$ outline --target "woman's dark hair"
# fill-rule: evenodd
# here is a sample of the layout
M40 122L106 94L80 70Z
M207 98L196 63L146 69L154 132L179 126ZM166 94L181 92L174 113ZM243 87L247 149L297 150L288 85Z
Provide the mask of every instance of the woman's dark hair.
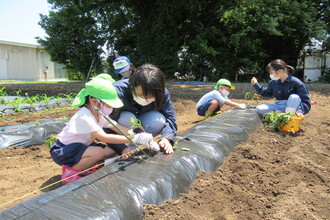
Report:
M134 95L136 95L135 91L135 87L140 86L142 87L142 91L144 96L146 96L151 95L155 97L155 108L158 112L161 108L164 97L165 91L165 78L163 72L157 66L150 64L143 64L142 66L138 67L134 73L130 78L129 80L130 84L130 87Z
M293 74L294 70L295 69L291 66L286 64L284 61L280 59L275 59L277 60L274 60L267 65L266 70L269 74L271 69L272 69L276 71L279 71L277 70L282 69L286 71L290 74Z

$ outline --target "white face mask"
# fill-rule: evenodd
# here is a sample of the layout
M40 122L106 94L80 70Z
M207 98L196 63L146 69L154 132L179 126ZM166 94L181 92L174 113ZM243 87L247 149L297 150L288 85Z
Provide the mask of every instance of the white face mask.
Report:
M227 96L231 93L230 92L224 89L220 90L222 89L219 90L222 95L225 96Z
M276 77L272 74L270 74L270 78L273 80L279 80L280 78L281 77Z
M145 99L138 96L133 95L133 99L140 105L144 106L148 105L156 100L154 99L156 98Z

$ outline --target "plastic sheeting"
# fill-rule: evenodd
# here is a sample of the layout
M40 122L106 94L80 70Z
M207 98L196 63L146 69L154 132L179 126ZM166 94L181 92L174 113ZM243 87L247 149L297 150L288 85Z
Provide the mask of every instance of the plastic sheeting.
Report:
M178 148L173 155L165 155L161 153L149 158L143 162L138 163L133 161L117 161L100 169L93 174L49 192L36 196L0 213L0 219L34 219L120 219L143 219L143 203L160 205L167 200L179 199L180 193L187 193L190 185L195 179L196 174L201 171L211 172L217 169L224 157L234 150L235 146L247 140L249 134L257 129L257 125L262 122L254 110L232 110L218 115L195 126L181 135L186 139L178 143ZM188 148L190 151L182 151L181 148Z
M47 101L43 101L39 103L21 104L16 104L0 105L0 113L6 114L11 113L16 113L17 111L18 110L24 112L31 112L40 111L54 107L61 106L66 106L71 104L73 99L71 98L62 98L60 99L52 99ZM10 97L6 97L7 100L14 100L18 98L8 96ZM5 98L1 97L0 100Z
M0 148L12 146L27 147L33 145L39 145L44 143L51 135L58 134L64 128L66 124L66 120L54 119L44 119L46 120L41 120L37 122L28 123L20 125L16 125L3 127L0 127Z

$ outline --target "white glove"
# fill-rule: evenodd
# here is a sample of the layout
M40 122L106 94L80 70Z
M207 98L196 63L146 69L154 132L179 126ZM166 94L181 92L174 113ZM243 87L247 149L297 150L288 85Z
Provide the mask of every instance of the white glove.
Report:
M246 109L246 104L239 104L238 108L242 109Z
M150 150L156 151L159 151L160 149L159 145L153 140L153 138L152 134L148 133L139 133L133 136L135 137L131 140L137 144L142 145L148 146L146 147Z

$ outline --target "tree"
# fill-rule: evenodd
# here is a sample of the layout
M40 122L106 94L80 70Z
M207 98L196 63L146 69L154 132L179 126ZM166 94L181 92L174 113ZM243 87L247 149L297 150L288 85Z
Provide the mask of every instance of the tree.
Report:
M317 8L314 2L306 0L296 1L281 0L277 1L255 0L248 0L226 1L222 0L212 4L213 8L203 1L203 7L199 7L195 14L199 15L194 22L190 23L194 26L189 30L198 30L194 33L189 33L189 39L185 43L188 50L187 54L194 54L194 57L202 58L203 64L204 74L208 74L211 78L216 79L220 77L226 77L230 79L234 79L236 73L240 67L257 70L262 73L265 65L272 60L278 58L282 58L292 65L295 65L299 54L304 45L308 42L311 37L318 36L323 27L324 22L318 18ZM200 66L200 62L195 64Z
M212 80L218 80L221 76L233 80L239 68L258 70L262 76L265 64L276 58L284 59L288 63L294 66L302 48L313 37L318 37L326 29L325 22L329 17L327 1L321 0L236 0L232 1L224 0L187 1L183 0L156 0L134 1L130 0L116 1L99 0L91 1L49 0L54 6L54 10L47 16L42 16L41 25L50 37L39 41L50 53L54 61L66 64L70 68L77 69L86 74L93 59L96 66L100 65L101 47L106 43L109 54L107 61L111 64L116 54L128 56L137 66L148 62L159 66L168 77L172 77L175 71L192 72L200 79L204 76L208 76Z
M105 40L92 13L83 11L79 7L73 6L69 6L56 11L51 11L48 16L42 15L39 24L45 31L48 36L44 39L38 39L38 42L48 51L51 56L52 61L64 64L70 70L81 72L85 79L92 65L97 70L101 68L100 64L101 60L100 56L103 51L101 47L105 44Z

